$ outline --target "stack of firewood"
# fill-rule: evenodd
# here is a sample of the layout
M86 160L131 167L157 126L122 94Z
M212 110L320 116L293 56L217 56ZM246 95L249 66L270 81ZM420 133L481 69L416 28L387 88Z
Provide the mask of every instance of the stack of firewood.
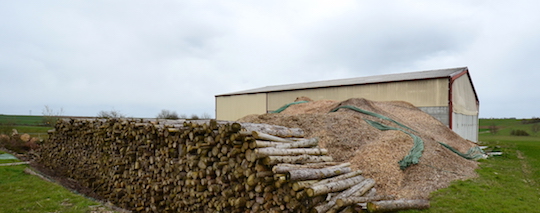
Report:
M260 124L217 122L213 120L192 122L137 120L98 119L94 120L87 119L75 120L59 120L48 141L43 144L40 153L40 163L68 177L75 179L107 200L122 208L138 212L317 212L356 211L366 205L358 204L392 198L387 196L377 196L373 188L375 181L361 176L361 171L352 171L348 163L333 162L332 157L327 155L327 150L318 147L318 138L305 138L301 129Z

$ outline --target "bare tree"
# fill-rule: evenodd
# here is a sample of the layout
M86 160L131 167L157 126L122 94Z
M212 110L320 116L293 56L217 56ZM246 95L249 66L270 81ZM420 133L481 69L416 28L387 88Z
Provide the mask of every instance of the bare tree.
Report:
M204 114L201 116L201 119L211 119L211 118L210 114L206 113L202 113Z
M124 118L125 116L120 111L116 110L112 110L108 111L102 110L97 115L98 118Z
M63 108L59 108L61 109L58 111L56 111L51 108L47 105L45 105L43 111L42 110L43 117L43 121L44 125L49 126L54 126L57 121L59 116L60 116L64 113Z
M175 119L173 120L179 119L179 118L178 114L174 111L171 111L163 109L156 117L156 118L161 119Z
M495 123L492 123L489 127L489 129L492 135L493 133L494 135L498 133L499 128L497 127Z
M536 123L534 123L531 127L532 132L536 135L540 130L540 124Z
M15 121L11 119L7 119L9 120L1 121L0 122L0 134L2 134L9 135L12 131L15 126Z

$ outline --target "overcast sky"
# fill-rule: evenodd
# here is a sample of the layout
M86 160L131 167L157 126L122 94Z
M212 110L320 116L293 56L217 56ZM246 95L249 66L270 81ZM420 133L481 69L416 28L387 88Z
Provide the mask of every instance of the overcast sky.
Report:
M505 1L500 0L484 1L449 0L389 1L319 1L315 0L297 1L154 1L132 0L121 1L77 0L53 1L22 1L0 0L0 114L41 115L45 105L66 115L95 116L100 110L115 110L131 117L155 117L163 108L187 115L206 113L214 117L215 95L274 85L468 66L480 101L480 118L509 117L528 118L540 115L540 72L538 68L540 64L540 1L521 0Z

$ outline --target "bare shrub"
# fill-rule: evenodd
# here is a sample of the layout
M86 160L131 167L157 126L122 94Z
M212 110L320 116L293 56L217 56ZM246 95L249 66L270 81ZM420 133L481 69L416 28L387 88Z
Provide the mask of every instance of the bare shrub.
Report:
M11 134L12 130L15 126L15 122L14 122L10 120L6 120L8 121L0 122L0 134L7 134L5 135Z
M522 119L522 124L531 124L540 123L540 118L538 117L533 117L530 119Z
M0 147L10 150L17 153L25 153L33 149L36 149L40 146L36 144L34 140L23 141L20 137L19 135L13 136L4 135L0 135Z
M120 111L116 110L112 110L108 111L102 110L97 115L98 118L124 118L125 116Z
M206 113L202 113L204 114L201 116L201 119L211 119L211 118L210 114Z
M537 134L540 130L540 124L536 123L531 126L531 131L535 134Z
M161 119L175 119L173 120L179 119L179 118L178 114L174 111L171 111L163 109L156 117L156 118Z
M492 123L489 127L490 133L495 135L496 134L498 133L499 127L497 127L495 123Z
M529 135L526 131L522 130L512 130L510 134L516 136L529 136Z
M190 118L192 120L196 120L200 119L198 115L194 114L192 114Z
M58 111L56 111L51 108L47 105L45 105L43 111L42 110L43 117L43 121L44 125L49 126L54 126L61 115L64 113L63 108L59 108L61 109Z

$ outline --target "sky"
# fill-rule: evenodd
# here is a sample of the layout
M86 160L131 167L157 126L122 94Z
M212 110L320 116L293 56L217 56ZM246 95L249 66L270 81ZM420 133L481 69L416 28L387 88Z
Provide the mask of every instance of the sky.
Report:
M540 94L535 85L540 81L539 65L540 35L540 1L521 0L507 1L498 0L382 1L373 0L355 1L341 0L211 1L199 0L187 1L99 0L85 1L81 0L47 1L30 0L20 1L0 0L0 114L21 115L42 115L45 107L68 116L95 116L101 111L117 111L129 117L155 117L163 108L183 115L209 115L213 117L215 113L215 95L267 86L468 66L480 103L480 118L500 118L505 117L528 118L540 116Z

